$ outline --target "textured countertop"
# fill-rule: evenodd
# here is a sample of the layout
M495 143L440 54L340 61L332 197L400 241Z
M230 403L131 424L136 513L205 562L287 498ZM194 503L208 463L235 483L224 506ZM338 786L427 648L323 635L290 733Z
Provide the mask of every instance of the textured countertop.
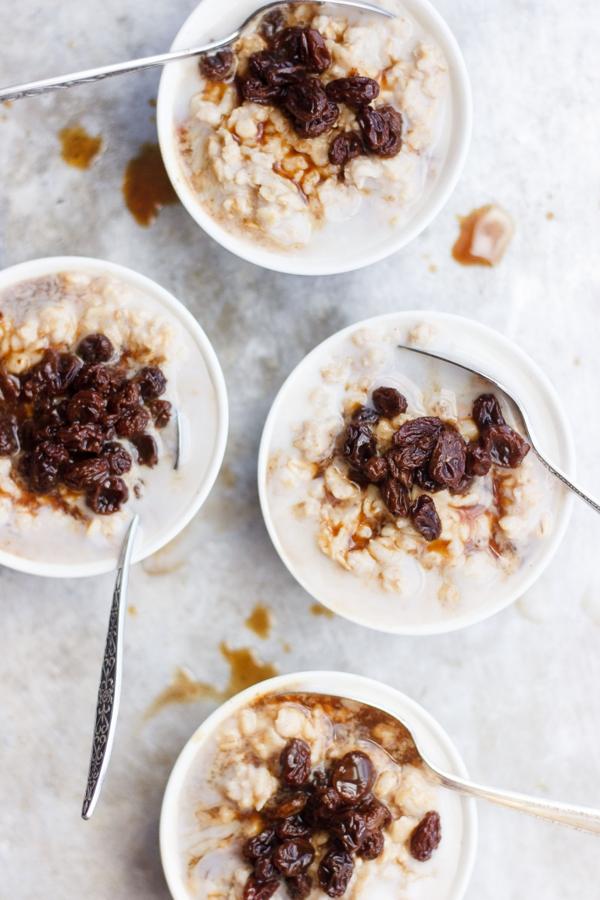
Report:
M559 554L535 587L511 609L462 633L421 640L387 637L310 612L312 602L284 571L265 533L256 497L255 462L260 432L270 402L284 377L311 347L340 327L370 315L408 307L441 309L477 318L514 338L546 370L566 405L576 440L581 481L600 495L599 327L600 127L600 14L591 0L440 0L437 4L458 36L472 77L475 107L474 139L464 175L448 206L425 234L394 258L354 275L308 280L265 272L237 260L205 237L181 206L168 206L149 229L138 226L122 202L121 183L126 162L156 133L150 101L156 96L158 74L144 73L0 108L0 262L3 267L32 257L67 253L103 257L139 269L175 293L197 315L221 358L231 398L231 432L222 475L200 515L172 547L132 572L120 725L109 776L94 819L86 824L78 818L89 758L94 706L113 578L44 582L6 569L0 571L0 897L109 900L167 898L158 855L157 825L164 782L183 743L216 703L197 690L195 702L165 704L149 718L145 713L182 666L196 679L223 689L230 681L230 666L219 647L251 648L257 659L283 672L324 666L366 674L399 688L426 706L454 738L473 776L507 787L600 807L600 578L597 565L600 519L579 502ZM193 4L187 0L149 5L135 0L64 0L59 4L4 3L1 84L165 49ZM468 900L591 900L598 897L599 840L480 805L480 848ZM498 269L462 268L449 257L459 215L492 200L504 206L516 219L517 235ZM59 130L78 123L102 137L105 149L88 172L70 167L60 158ZM265 640L243 624L257 602L270 608L275 624Z

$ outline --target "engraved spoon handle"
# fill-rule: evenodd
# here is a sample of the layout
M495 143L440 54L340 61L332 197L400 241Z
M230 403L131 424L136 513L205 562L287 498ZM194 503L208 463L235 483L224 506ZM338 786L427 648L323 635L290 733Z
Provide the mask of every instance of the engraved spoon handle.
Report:
M140 516L135 515L129 526L121 552L113 596L99 686L91 756L86 789L82 809L82 818L86 820L91 817L100 794L102 783L106 773L113 745L119 706L122 676L123 631L129 573L135 538Z
M589 494L573 482L559 469L553 464L549 462L539 450L535 443L535 439L531 434L531 430L528 424L529 437L534 451L540 461L545 467L549 471L570 490L597 512L600 513L600 503Z

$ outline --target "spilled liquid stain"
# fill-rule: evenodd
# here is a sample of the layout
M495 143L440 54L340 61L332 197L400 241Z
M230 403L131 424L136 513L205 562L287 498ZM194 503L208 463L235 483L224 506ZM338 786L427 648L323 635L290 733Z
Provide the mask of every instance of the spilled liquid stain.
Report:
M250 615L245 621L245 625L259 637L264 640L269 637L273 623L273 618L270 610L265 606L261 604L257 604L252 611Z
M555 215L552 211L548 211L546 214L546 219L549 221L551 221L555 219Z
M102 138L98 136L90 136L82 126L64 127L58 134L61 144L61 157L69 165L83 170L89 169L93 161L102 148Z
M161 208L167 205L176 203L178 198L171 184L164 166L158 145L151 143L145 143L140 149L136 157L130 160L125 171L122 185L122 189L126 205L138 223L142 226L147 227L155 220Z
M467 216L459 218L460 229L458 237L452 249L452 257L459 263L466 266L478 265L488 267L496 266L501 260L514 234L514 224L510 216L499 207L492 203L474 210Z
M225 695L229 697L251 686L278 674L278 669L272 664L263 662L256 658L253 651L249 648L232 649L224 641L220 646L221 653L230 665L230 676Z
M136 617L138 614L138 608L134 604L130 604L132 605L129 605L127 610L129 615L132 617Z
M315 603L311 605L310 610L311 614L315 616L328 618L332 619L335 615L335 613L326 607L319 603Z
M182 668L176 668L172 682L156 698L147 710L144 716L146 720L151 718L168 706L174 704L192 703L204 699L210 699L219 700L224 699L223 694L209 684L195 680L187 670Z

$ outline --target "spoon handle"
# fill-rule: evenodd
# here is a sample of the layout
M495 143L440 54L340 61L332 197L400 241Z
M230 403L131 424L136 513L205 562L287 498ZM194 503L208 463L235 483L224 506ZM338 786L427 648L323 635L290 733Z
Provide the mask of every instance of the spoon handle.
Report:
M600 810L540 799L517 793L482 786L463 779L434 770L434 773L443 786L474 798L486 800L497 805L502 806L558 824L569 826L577 830L600 834Z
M533 448L538 458L548 471L549 471L570 490L597 512L600 513L600 503L570 480L561 470L547 460L537 448L532 437L532 442Z
M130 523L121 552L110 614L98 694L91 757L86 788L81 815L86 820L91 817L100 794L101 786L107 770L114 740L120 698L122 675L123 630L129 572L135 537L140 517L136 514Z

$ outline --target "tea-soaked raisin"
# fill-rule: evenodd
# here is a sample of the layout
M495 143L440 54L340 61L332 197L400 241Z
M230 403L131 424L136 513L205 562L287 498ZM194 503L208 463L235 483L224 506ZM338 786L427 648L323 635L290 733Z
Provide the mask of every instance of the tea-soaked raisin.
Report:
M330 145L328 155L329 161L332 165L342 167L355 158L359 157L364 153L364 149L361 136L356 132L343 132L335 137Z
M394 434L392 440L394 446L398 452L394 455L400 468L419 468L429 461L439 434L444 425L438 417L420 417L404 423Z
M291 787L298 787L306 783L309 778L311 770L311 753L309 745L304 741L300 739L292 739L285 746L281 752L280 757L280 764L281 776L285 784Z
M392 822L392 817L388 808L380 801L372 795L368 795L361 803L358 807L358 811L362 814L365 819L368 831L372 831L382 829L388 826Z
M364 464L363 471L366 477L370 482L375 483L383 481L389 475L389 469L387 461L385 457L381 457L373 456Z
M166 391L167 380L164 374L160 368L156 366L147 366L142 368L136 376L135 379L139 386L144 400L152 400L156 399Z
M126 381L119 389L112 394L108 403L108 408L109 412L121 415L126 411L134 408L140 405L142 399L140 385L135 381Z
M340 815L335 817L331 830L342 846L350 852L356 852L362 845L368 833L365 817L361 813L356 810L351 809L343 811Z
M292 900L305 900L310 894L312 890L313 880L308 874L303 873L286 880L286 886L289 894Z
M246 882L241 900L269 900L276 892L279 886L279 880L274 880L260 884L252 874Z
M375 409L383 416L387 418L392 418L407 411L407 402L406 397L393 387L380 387L373 391L372 399Z
M48 349L44 351L41 361L21 376L21 389L26 400L35 400L44 396L55 396L61 393L63 384L63 379L60 367L60 354L56 351Z
M274 850L272 859L275 866L280 873L286 877L291 877L300 874L308 869L314 859L315 853L313 846L307 839L300 838L284 841Z
M385 841L383 833L381 830L374 830L367 834L358 851L358 855L362 858L368 860L376 859L383 852Z
M426 495L421 495L413 504L410 510L410 515L412 523L416 530L424 537L426 541L433 541L440 537L442 529L440 520L432 498Z
M357 424L373 424L378 422L380 417L376 410L370 407L360 406L352 413L352 421Z
M253 837L247 840L243 848L243 854L249 861L254 862L265 857L269 857L277 843L274 828L269 828L262 831Z
M482 441L484 449L490 454L492 463L505 468L516 468L521 464L530 449L530 444L508 425L493 425L486 430Z
M290 85L286 93L284 104L286 109L296 121L306 123L319 117L324 113L328 105L328 99L322 84L317 78L312 77L304 79L296 84Z
M122 445L117 442L110 442L105 444L102 450L102 455L107 461L111 474L116 475L122 475L130 471L133 463L132 457L129 453Z
M392 515L399 517L404 517L408 515L409 507L409 502L407 490L398 480L391 478L386 478L380 485L380 491L383 500Z
M430 859L435 849L439 846L441 839L441 823L439 814L434 811L429 811L423 818L415 828L411 834L409 843L411 855L418 861L426 861Z
M316 117L305 122L293 118L292 123L296 132L303 138L308 139L313 139L322 135L330 131L336 123L339 116L339 108L334 102L328 101L325 110L322 115Z
M412 480L416 486L429 493L436 493L444 489L444 485L437 482L431 477L428 464L424 465L424 466L411 470Z
M231 49L225 48L214 53L201 55L199 62L199 67L201 75L209 81L218 82L230 81L233 76L235 67L235 59L234 54Z
M108 478L110 471L108 461L104 458L98 457L88 459L72 463L65 472L63 480L67 486L75 490L85 490L90 486L98 482L104 481Z
M491 453L479 442L469 443L467 448L466 465L466 473L470 476L477 476L482 477L488 474L492 464Z
M11 456L18 452L19 448L19 443L17 425L17 421L15 417L10 415L0 415L0 457L4 457Z
M311 827L329 827L342 804L342 799L332 786L325 784L315 786L314 791L306 808L303 813L303 817Z
M456 487L449 487L450 494L459 496L468 494L471 489L474 479L474 478L466 474L465 474L461 480Z
M401 450L393 448L385 454L385 456L391 478L399 482L407 490L411 489L413 482L413 470L403 466L403 454Z
M269 43L272 41L276 34L282 30L286 24L286 16L282 9L274 9L264 15L259 26L259 32L264 39Z
M9 373L0 365L0 397L5 404L12 405L18 401L21 391L21 385L18 377Z
M309 828L300 815L296 815L284 819L275 823L275 830L278 838L283 841L294 838L305 837L309 836Z
M379 84L372 78L361 76L352 76L334 79L326 85L326 92L330 99L338 103L343 103L355 109L359 109L375 100L378 96L380 91Z
M154 401L149 402L148 406L152 416L154 424L157 429L162 429L166 427L171 419L172 405L169 401L159 399Z
M466 458L466 443L458 431L450 426L445 426L439 434L429 464L429 473L437 483L450 488L456 488L461 482L465 474Z
M88 365L84 365L79 372L73 387L77 390L93 389L103 394L109 394L117 390L122 384L126 378L125 372L117 366L110 366L100 363L95 363Z
M261 51L253 54L249 59L249 68L250 76L258 79L265 84L278 88L298 82L306 78L306 70L303 66L286 59L281 58L269 51Z
M395 156L400 152L402 145L403 120L401 114L390 105L385 105L375 109L368 107L364 107L357 113L357 120L365 145L370 152L381 157L388 158Z
M130 439L133 444L136 448L138 455L138 463L145 466L154 467L158 462L158 448L155 440L150 434L134 434Z
M278 820L294 816L302 812L308 803L309 797L307 793L300 791L288 791L284 790L276 794L271 798L263 809L265 816L272 820Z
M353 875L354 863L351 854L339 847L332 847L323 857L318 868L318 878L320 886L329 897L340 897L344 894Z
M355 804L364 798L370 791L375 779L375 771L372 763L368 755L361 751L353 751L346 754L334 763L331 774L331 785L345 804Z
M97 455L100 454L105 441L105 436L102 428L98 423L82 424L76 423L59 430L59 437L69 451L73 452Z
M137 407L123 413L116 422L116 428L117 434L121 437L131 438L135 435L140 434L145 430L149 423L150 416L147 410L142 407Z
M255 862L253 871L255 878L258 883L263 883L272 881L278 878L279 874L271 858L269 857L264 857Z
M105 334L98 333L88 335L81 340L77 348L77 354L87 363L103 363L109 361L114 354L114 348L110 340Z
M119 511L123 504L127 502L129 496L129 492L126 484L120 477L111 477L88 488L86 495L86 504L96 513L102 515L109 515Z
M102 394L96 391L91 390L82 390L75 394L69 402L67 408L67 415L69 422L73 423L77 422L82 424L86 424L99 421L106 409L106 401Z
M257 78L248 78L239 81L239 89L243 100L263 105L270 105L279 102L283 96L282 89L277 86L266 84Z
M276 34L272 42L272 50L282 57L305 66L310 71L317 73L323 73L331 64L331 55L322 36L317 30L304 27L295 26L282 29Z
M375 440L370 428L366 425L354 425L352 424L347 427L343 447L343 453L349 460L353 467L360 470L363 465L375 454L376 445Z
M501 409L499 402L495 395L489 393L483 394L476 398L473 404L473 418L480 429L484 430L493 425L504 425L505 421Z
M36 493L46 493L56 487L60 479L61 470L69 460L69 453L63 445L49 441L45 441L35 447L32 456L30 474L30 482L33 489Z

